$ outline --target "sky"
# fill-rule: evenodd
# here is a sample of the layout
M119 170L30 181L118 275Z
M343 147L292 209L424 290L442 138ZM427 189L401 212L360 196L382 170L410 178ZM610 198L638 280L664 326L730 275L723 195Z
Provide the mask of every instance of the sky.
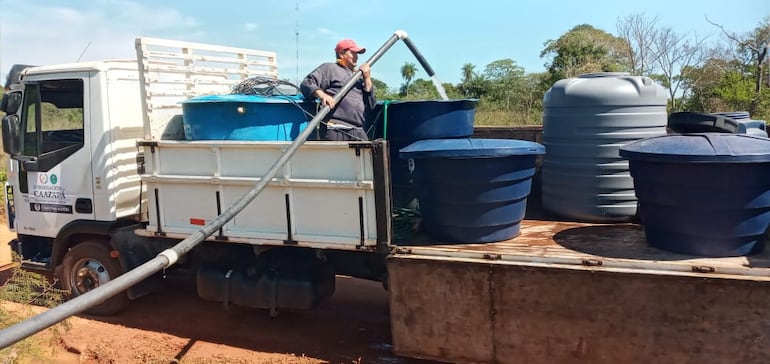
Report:
M18 63L39 65L120 58L135 58L134 38L143 36L231 46L277 52L279 77L295 83L323 62L333 61L335 44L342 38L351 38L370 51L360 57L359 64L366 60L398 30L404 30L442 82L459 83L464 63L472 63L479 72L492 61L509 58L529 72L542 72L548 60L540 57L545 42L557 39L576 25L586 24L616 35L617 19L639 13L681 34L704 36L715 42L725 40L720 29L709 23L707 19L739 34L751 31L770 15L770 0L646 0L642 1L602 0L579 1L571 0L476 0L472 1L402 0L373 1L301 0L202 1L198 0L78 0L56 1L32 0L0 0L0 72L4 77L11 65ZM406 62L417 64L416 78L430 78L402 42L397 42L372 67L373 77L383 81L393 90L403 83L399 68Z

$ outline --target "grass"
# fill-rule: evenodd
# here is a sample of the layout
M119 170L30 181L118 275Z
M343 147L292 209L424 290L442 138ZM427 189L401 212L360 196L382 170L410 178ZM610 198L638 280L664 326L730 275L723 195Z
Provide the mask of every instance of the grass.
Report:
M528 114L524 114L501 111L493 111L477 110L475 113L475 119L474 124L477 126L510 126L533 125L542 125L542 112L536 112Z
M51 282L44 276L40 274L23 270L18 267L10 269L10 275L0 288L0 328L9 327L35 315L34 306L53 307L63 302L65 296L63 291L55 287L55 282ZM22 363L45 360L52 356L63 333L70 329L67 320L55 325L51 329L50 334L42 337L35 335L22 340L0 351L0 363ZM5 302L13 302L19 305L9 304Z

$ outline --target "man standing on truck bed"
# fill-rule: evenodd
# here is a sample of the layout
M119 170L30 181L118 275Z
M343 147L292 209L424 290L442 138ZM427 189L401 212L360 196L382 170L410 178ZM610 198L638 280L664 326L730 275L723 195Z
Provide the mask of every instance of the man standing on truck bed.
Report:
M353 40L345 39L337 43L335 50L336 62L323 63L305 77L301 84L301 90L306 99L319 98L321 105L328 105L332 110L320 126L319 133L320 140L345 141L368 140L368 136L364 130L365 117L374 107L376 102L370 67L366 62L359 67L363 76L351 89L347 95L336 104L333 98L352 77L355 71L359 53L363 54L367 49L358 46Z

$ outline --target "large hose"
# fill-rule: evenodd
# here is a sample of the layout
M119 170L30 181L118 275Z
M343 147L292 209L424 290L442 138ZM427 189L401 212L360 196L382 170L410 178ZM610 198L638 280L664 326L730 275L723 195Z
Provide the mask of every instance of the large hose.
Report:
M235 216L261 193L316 128L320 122L331 110L327 104L321 109L302 132L252 189L219 216L199 230L172 247L160 253L156 257L134 269L119 276L94 290L89 291L45 312L16 324L0 331L0 349L5 348L23 339L58 323L71 316L84 311L127 289L135 284L176 263L179 257L187 253L197 245L218 230ZM367 62L371 67L396 42L400 39L406 39L408 33L398 30L369 58ZM334 97L335 104L339 102L350 90L363 74L358 69L338 93Z

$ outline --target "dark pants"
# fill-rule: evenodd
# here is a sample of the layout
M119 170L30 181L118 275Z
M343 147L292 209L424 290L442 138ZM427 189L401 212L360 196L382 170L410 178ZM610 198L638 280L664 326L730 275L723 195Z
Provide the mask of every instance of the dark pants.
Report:
M369 139L365 131L360 127L355 127L351 129L332 129L322 128L321 133L321 140L334 141L368 141Z

